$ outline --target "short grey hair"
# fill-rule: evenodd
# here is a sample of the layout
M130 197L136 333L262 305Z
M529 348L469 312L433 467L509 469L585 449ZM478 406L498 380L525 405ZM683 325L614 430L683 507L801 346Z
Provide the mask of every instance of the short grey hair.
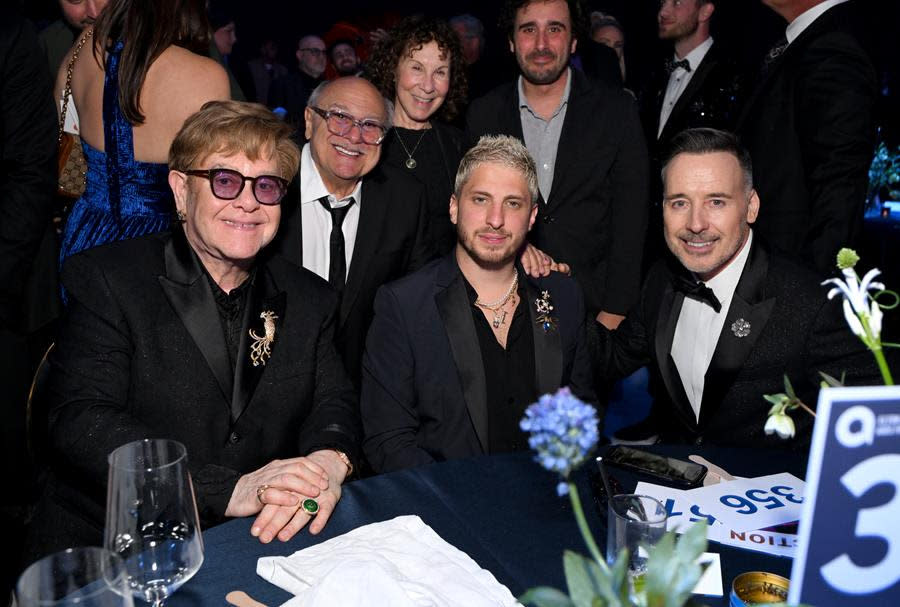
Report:
M307 101L307 107L318 107L320 98L327 88L333 81L325 81L319 84L311 93ZM392 102L383 96L380 96L384 106L384 112L386 119L384 125L386 129L390 129L393 124L394 106ZM347 76L350 78L357 76ZM367 82L367 80L359 78Z
M462 158L455 179L454 195L459 198L465 185L470 178L473 171L481 165L486 163L499 164L519 171L525 179L531 199L532 206L537 204L539 194L536 165L524 144L517 138L505 135L485 135L480 138L475 146L470 149Z

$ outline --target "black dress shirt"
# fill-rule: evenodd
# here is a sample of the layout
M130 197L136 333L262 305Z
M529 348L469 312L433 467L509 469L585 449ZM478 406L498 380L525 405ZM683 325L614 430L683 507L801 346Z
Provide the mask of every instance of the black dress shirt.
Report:
M236 369L237 352L240 342L244 311L250 286L253 282L255 275L255 270L241 285L227 293L221 289L211 276L207 273L206 275L211 287L224 334L232 371Z
M537 399L535 384L534 342L526 305L526 293L524 285L520 282L517 293L519 300L511 319L507 318L509 328L505 350L498 342L490 324L479 307L475 305L477 294L470 284L466 282L467 291L472 304L471 309L481 352L487 389L488 419L488 452L494 453L528 450L528 435L519 428L519 423L527 407Z

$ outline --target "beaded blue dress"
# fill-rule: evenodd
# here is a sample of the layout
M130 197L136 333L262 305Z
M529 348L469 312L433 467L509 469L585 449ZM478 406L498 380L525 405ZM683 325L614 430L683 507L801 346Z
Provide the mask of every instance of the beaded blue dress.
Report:
M86 185L84 193L73 205L67 220L61 244L60 265L71 255L88 248L115 241L127 239L169 229L174 210L174 201L167 181L168 169L166 164L136 161L134 157L132 126L125 117L119 105L118 69L123 42L119 41L108 55L106 63L102 112L104 133L105 153L90 146L82 138L82 145L87 162Z

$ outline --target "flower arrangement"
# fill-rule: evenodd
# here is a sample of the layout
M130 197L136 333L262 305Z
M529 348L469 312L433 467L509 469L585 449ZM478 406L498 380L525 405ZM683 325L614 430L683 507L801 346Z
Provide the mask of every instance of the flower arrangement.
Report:
M569 595L551 587L537 587L529 590L519 599L523 604L541 607L643 607L656 606L677 607L685 604L704 569L695 562L706 548L706 521L695 525L676 542L675 533L670 531L654 546L648 548L647 570L640 588L634 587L628 577L628 552L623 550L612 565L607 565L588 526L572 473L590 457L598 441L598 422L596 410L573 395L567 387L552 394L545 395L527 409L519 427L530 433L529 446L536 451L535 460L546 469L558 473L561 479L557 487L558 496L568 495L577 524L590 554L590 559L570 550L564 551L563 564Z
M867 200L874 202L875 198L884 191L892 199L900 199L900 146L893 154L883 141L876 149L868 174L869 179Z
M837 266L843 274L843 278L832 278L824 281L822 285L834 285L827 294L828 300L842 294L845 320L851 330L873 354L885 385L895 385L883 351L883 347L900 347L900 344L883 342L881 338L883 311L895 308L900 300L895 292L886 290L883 283L874 281L881 272L876 268L871 269L861 279L854 268L860 259L854 250L842 247L837 256ZM764 429L766 434L776 433L783 439L794 437L795 429L793 420L787 413L794 409L801 408L815 418L815 413L797 397L787 376L785 376L785 393L763 396L766 400L772 403ZM824 386L841 387L844 382L821 372ZM885 296L893 297L893 301L889 303L879 303L878 299Z

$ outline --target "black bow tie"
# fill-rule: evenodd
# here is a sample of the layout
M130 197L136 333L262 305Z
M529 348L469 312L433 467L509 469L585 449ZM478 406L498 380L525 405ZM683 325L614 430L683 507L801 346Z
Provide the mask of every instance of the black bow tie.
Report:
M666 70L667 74L671 74L676 69L680 67L687 72L691 72L692 70L691 66L689 61L686 58L681 60L675 61L669 58L666 62Z
M693 280L680 275L673 275L673 285L676 290L682 292L688 297L705 303L711 306L716 313L720 313L722 306L712 290L702 282Z

